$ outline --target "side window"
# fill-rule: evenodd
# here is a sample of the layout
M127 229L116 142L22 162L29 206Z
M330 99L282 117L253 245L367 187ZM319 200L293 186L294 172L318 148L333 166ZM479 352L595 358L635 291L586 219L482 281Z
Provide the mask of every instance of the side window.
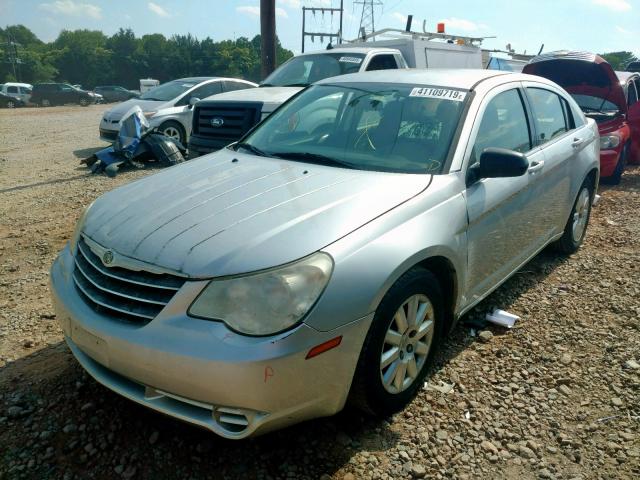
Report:
M188 104L190 98L197 98L202 99L222 92L222 82L218 81L216 82L212 82L199 87L194 90L188 95L185 98Z
M381 54L373 57L367 67L367 71L379 70L394 69L398 68L396 61L393 54Z
M532 104L533 115L536 123L538 139L537 137L537 144L541 145L560 135L568 131L569 127L566 121L560 96L550 91L539 88L527 88L527 92Z
M569 130L576 129L576 123L574 119L573 113L567 100L561 97L560 98L562 107L565 117L565 122Z
M471 165L479 161L480 156L484 149L491 147L503 148L523 153L528 151L532 148L530 130L521 95L517 89L512 89L499 94L487 104L476 138L472 152Z
M628 86L628 105L630 106L634 104L638 101L638 94L635 87L634 82L630 82Z
M247 89L253 87L249 84L246 84L241 82L229 81L225 81L225 91L231 91Z
M7 92L10 93L18 93L18 87L16 86L8 86L7 88Z

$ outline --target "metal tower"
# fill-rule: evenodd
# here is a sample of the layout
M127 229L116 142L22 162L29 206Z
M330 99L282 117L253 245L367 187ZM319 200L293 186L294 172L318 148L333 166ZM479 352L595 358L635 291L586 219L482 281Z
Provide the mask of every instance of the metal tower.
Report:
M359 0L352 2L355 4L362 4L362 11L359 32L361 36L367 35L375 31L374 7L379 6L383 6L382 1L378 0Z

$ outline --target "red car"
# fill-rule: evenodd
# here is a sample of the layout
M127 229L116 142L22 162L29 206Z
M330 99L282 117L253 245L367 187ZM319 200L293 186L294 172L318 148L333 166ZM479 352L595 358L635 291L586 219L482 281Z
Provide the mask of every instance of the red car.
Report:
M640 86L640 76L636 73L622 72L616 73L608 62L594 53L559 51L541 55L533 58L523 69L523 73L541 76L556 82L571 94L586 115L596 121L599 129L601 150L600 159L602 179L608 183L618 184L627 162L640 164L640 104L638 97Z

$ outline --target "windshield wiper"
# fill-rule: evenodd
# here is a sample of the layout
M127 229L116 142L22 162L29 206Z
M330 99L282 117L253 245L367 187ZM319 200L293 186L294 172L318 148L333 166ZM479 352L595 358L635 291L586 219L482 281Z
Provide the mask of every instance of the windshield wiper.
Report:
M246 150L254 154L254 155L266 157L268 156L272 156L272 154L269 154L252 145L251 144L242 142L243 143L240 143L236 144L235 149L241 148Z
M290 84L282 85L285 87L305 87L309 85L309 83L294 83Z
M268 155L279 158L318 164L323 165L329 165L352 169L357 169L357 167L350 163L320 154L304 152L275 152Z

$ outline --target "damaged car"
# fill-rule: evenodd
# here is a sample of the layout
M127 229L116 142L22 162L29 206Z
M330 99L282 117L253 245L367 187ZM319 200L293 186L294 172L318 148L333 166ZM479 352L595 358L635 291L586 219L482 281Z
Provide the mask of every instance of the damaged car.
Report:
M562 254L574 253L584 240L599 176L599 136L595 122L584 115L572 97L554 83L543 78L489 70L414 70L357 73L323 80L290 99L236 144L110 191L96 200L82 215L71 240L53 263L50 278L53 301L66 342L80 365L100 383L137 403L232 439L242 439L312 418L336 414L349 400L369 412L385 416L402 409L421 389L435 353L462 314L470 310L550 243Z
M570 93L588 118L592 118L597 122L600 134L600 147L601 174L604 183L618 184L627 163L640 162L637 140L633 140L632 131L640 128L640 105L636 99L627 98L625 81L620 79L609 63L601 57L593 53L583 52L557 51L533 57L522 72L547 78L557 83ZM635 94L635 87L631 88Z

